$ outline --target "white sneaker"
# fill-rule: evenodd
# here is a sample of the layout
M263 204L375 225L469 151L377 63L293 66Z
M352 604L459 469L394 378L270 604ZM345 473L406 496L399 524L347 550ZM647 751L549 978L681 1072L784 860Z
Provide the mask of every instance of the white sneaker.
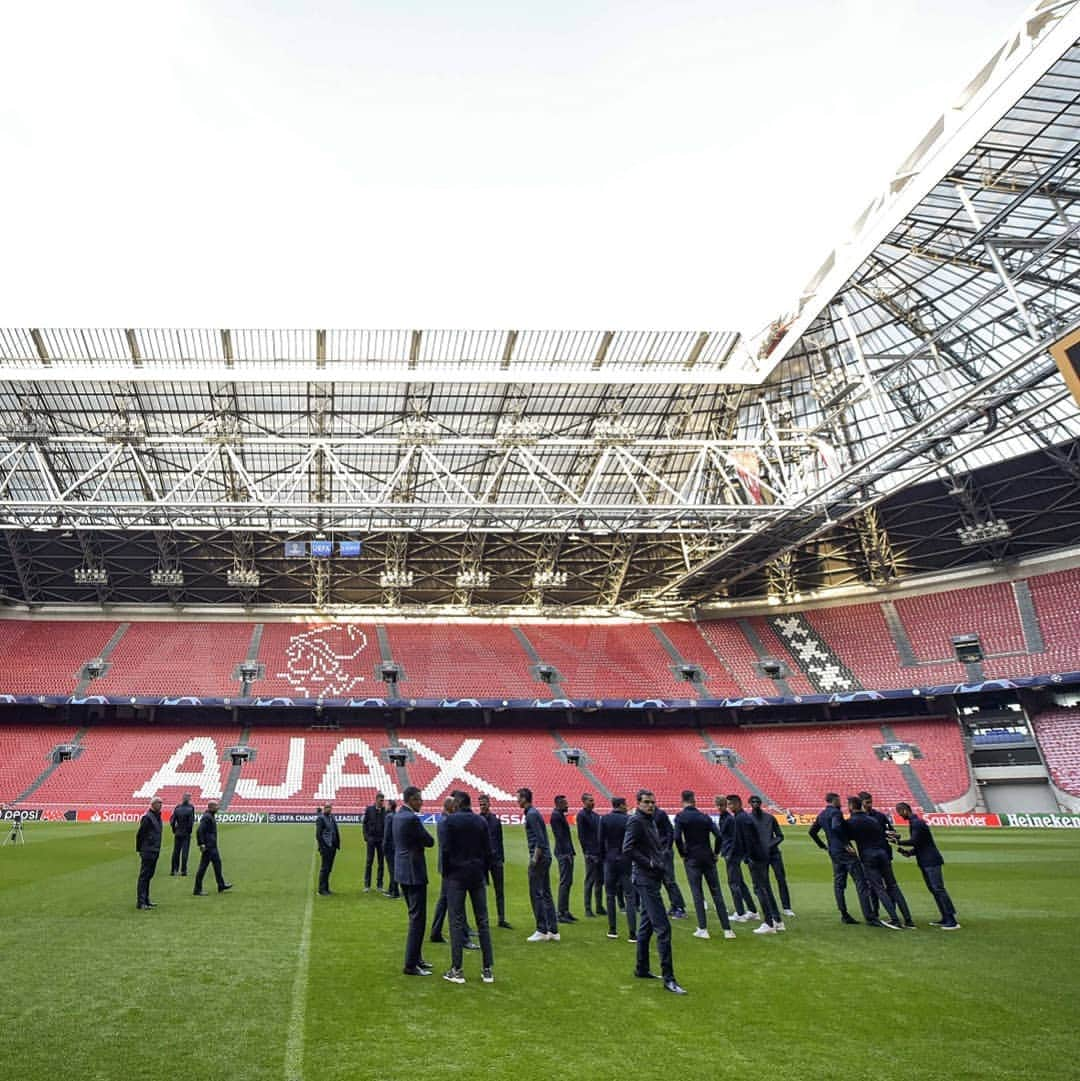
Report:
M734 931L730 929L724 931L724 939L735 939L736 935Z
M783 910L783 915L790 917L795 917L795 912L789 908Z
M774 929L778 932L786 932L786 926L782 921L774 924Z
M549 937L547 933L538 931L536 931L525 940L528 942L535 942L546 941Z
M707 928L697 928L693 933L693 937L701 939L709 939L710 935Z
M561 941L561 936L559 932L555 932L553 933L547 933L546 938L549 941Z
M774 927L766 923L762 923L751 933L758 934L772 934L776 933Z

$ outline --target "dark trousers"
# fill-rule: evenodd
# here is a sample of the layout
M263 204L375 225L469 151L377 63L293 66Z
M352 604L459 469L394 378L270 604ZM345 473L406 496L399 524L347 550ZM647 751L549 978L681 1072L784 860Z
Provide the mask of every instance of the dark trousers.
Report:
M942 922L948 924L956 922L956 910L944 885L942 868L940 865L935 867L925 867L921 868L922 875L927 888L933 897L938 907Z
M486 886L483 880L470 884L465 884L449 878L446 883L446 891L451 937L451 966L456 969L462 969L464 944L471 936L467 923L465 903L466 897L470 898L481 949L483 967L490 968L493 963L492 945L488 917Z
M769 866L775 876L778 889L781 909L791 909L791 904L783 858L779 848L774 847L770 850L769 859Z
M702 884L703 880L708 887L720 922L724 930L730 930L729 916L721 893L719 879L715 863L711 861L702 862L692 859L687 859L684 864L697 918L697 928L707 928L707 919Z
M140 854L141 862L137 885L137 904L147 904L150 900L150 882L154 875L160 854L156 852L151 854Z
M221 861L218 849L215 847L203 849L198 869L195 876L194 891L197 892L201 890L207 869L212 865L219 891L224 887L225 881L223 877Z
M671 925L661 896L661 882L649 882L636 885L640 917L637 930L636 975L644 975L649 972L649 951L651 938L656 935L662 977L666 980L674 980L671 940Z
M382 890L384 873L384 854L382 841L368 840L366 847L366 859L364 875L364 889L371 888L372 866L376 856L378 860L376 884L378 889Z
M324 847L320 846L321 864L320 869L318 890L320 894L330 893L329 879L335 860L337 850L331 847Z
M489 870L489 874L495 897L498 923L506 923L505 898L505 889L504 866L502 862L493 862Z
M892 861L887 859L883 874L884 885L889 896L893 901L905 921L910 924L913 920L911 912L905 897L895 877Z
M388 879L387 890L387 895L395 898L400 897L400 889L394 877L394 859L393 850L387 850L385 855Z
M741 861L737 859L726 859L727 879L736 913L741 916L747 911L756 915L757 910L754 904L752 892L743 878Z
M834 895L837 907L840 913L845 916L849 915L846 902L846 887L849 876L855 885L857 896L861 899L866 893L865 878L862 866L858 859L853 855L845 854L838 856L832 856Z
M551 857L542 857L536 862L530 862L528 873L529 894L536 922L537 931L548 933L558 933L557 916L551 890L550 877Z
M573 854L568 855L561 855L557 857L559 875L558 882L558 896L557 913L560 917L570 914L570 892L574 875L574 866L575 858Z
M598 914L603 914L604 908L604 902L603 889L604 885L603 864L601 857L597 855L585 855L584 911L586 915L592 915L594 911Z
M421 949L426 922L427 900L427 883L420 885L401 885L401 890L405 898L408 916L408 925L404 961L404 968L409 969L416 969L422 957Z
M671 910L685 911L685 899L677 883L675 875L674 855L672 850L668 850L665 855L665 870L663 884L668 894Z
M178 871L186 875L188 868L188 860L191 838L191 834L174 834L171 861L171 873L176 874Z
M863 906L864 914L869 921L876 918L876 902L884 906L891 921L898 922L896 906L886 884L886 874L891 876L892 872L887 853L876 849L871 849L862 853L861 860L864 871L864 884L866 901Z
M433 917L431 932L432 937L438 937L443 935L444 925L448 915L447 881L443 879L440 887L440 891ZM466 922L467 937L471 938L472 930Z
M760 861L750 861L749 866L753 889L760 907L763 921L770 924L782 922L780 912L769 879L769 864L767 860Z
M629 939L635 938L637 931L637 915L636 892L631 883L631 869L629 861L609 861L604 864L604 881L607 905L607 912L610 934L618 933L616 928L618 910L617 893L621 887L624 896Z

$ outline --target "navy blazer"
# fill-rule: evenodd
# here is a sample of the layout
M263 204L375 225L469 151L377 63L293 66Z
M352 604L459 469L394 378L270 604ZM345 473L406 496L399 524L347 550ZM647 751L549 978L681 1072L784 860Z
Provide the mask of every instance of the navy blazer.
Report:
M594 810L587 810L583 808L577 812L576 824L579 843L582 851L587 857L602 858L603 850L600 834L600 815Z
M720 830L712 818L693 806L683 808L674 818L674 843L681 856L700 864L714 864L720 848L721 839Z
M460 810L444 818L441 823L443 837L441 851L443 877L466 887L483 885L488 871L492 864L492 850L489 830L483 818L469 810Z
M623 855L623 847L628 819L626 812L614 810L600 817L600 835L605 863L621 863L626 859Z
M424 827L418 815L407 805L401 805L393 816L394 878L399 884L409 886L428 884L428 877L425 849L434 845L434 840Z

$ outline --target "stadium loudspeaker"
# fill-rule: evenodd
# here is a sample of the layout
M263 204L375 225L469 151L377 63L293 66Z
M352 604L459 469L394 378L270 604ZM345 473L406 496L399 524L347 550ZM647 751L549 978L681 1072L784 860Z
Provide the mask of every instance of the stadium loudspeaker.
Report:
M1075 401L1080 405L1080 328L1064 337L1050 347L1050 352L1056 363Z

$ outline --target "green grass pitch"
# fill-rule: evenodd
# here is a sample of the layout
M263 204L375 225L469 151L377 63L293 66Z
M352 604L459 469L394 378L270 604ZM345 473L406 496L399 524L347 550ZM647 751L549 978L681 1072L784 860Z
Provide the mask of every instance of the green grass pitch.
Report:
M595 918L564 929L562 943L525 944L532 926L525 889L524 842L520 829L507 829L510 931L494 930L496 984L480 984L478 954L466 954L467 985L454 986L438 978L448 965L448 946L426 945L435 978L401 976L405 905L360 890L362 847L358 827L345 827L332 898L313 898L313 830L308 826L224 825L220 846L233 893L193 898L190 878L169 878L167 850L153 884L154 912L135 911L134 827L31 823L25 847L0 849L0 1077L8 1081L158 1079L353 1081L663 1077L765 1081L853 1078L956 1079L1075 1078L1078 1074L1075 991L1080 981L1080 836L1066 832L936 830L964 930L950 935L928 927L934 909L914 866L905 860L898 871L920 928L906 934L841 925L833 908L828 860L793 826L784 847L796 913L785 936L752 936L751 925L736 925L737 941L693 939L693 919L674 922L675 972L690 994L680 999L632 977L633 945L605 938L606 922ZM573 908L581 916L580 857Z

